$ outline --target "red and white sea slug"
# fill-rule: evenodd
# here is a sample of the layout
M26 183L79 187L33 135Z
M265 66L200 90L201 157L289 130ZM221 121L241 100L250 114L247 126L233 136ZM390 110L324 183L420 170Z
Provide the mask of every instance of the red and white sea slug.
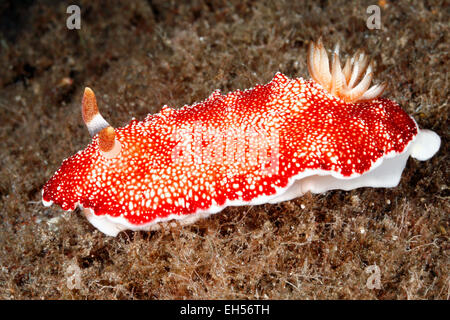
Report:
M66 160L43 188L43 204L57 203L65 210L73 210L79 205L90 222L105 234L114 236L123 230L151 230L159 227L159 223L175 219L182 223L187 223L222 210L227 206L275 203L292 199L307 192L318 193L333 189L348 190L361 187L392 187L397 186L409 155L423 161L433 156L440 147L440 137L432 131L420 129L414 120L394 101L379 98L385 85L375 85L369 88L372 78L372 66L365 54L359 53L347 60L342 69L337 48L333 51L330 65L326 51L320 41L310 46L307 59L311 80L291 79L278 72L269 83L243 91L239 90L223 95L217 90L202 102L176 109L164 106L159 114L149 115L142 121L133 120L126 127L113 129L99 113L94 93L86 87L82 103L83 118L93 139L89 146Z

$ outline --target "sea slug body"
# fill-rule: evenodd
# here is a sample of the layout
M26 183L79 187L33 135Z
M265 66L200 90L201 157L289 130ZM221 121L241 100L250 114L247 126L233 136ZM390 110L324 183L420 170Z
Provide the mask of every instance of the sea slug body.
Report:
M278 72L269 83L243 91L238 90L224 95L215 90L205 101L178 109L163 107L160 113L148 116L142 121L132 120L126 127L114 128L99 114L94 93L86 87L82 103L83 118L93 139L89 146L66 160L43 188L43 201L45 205L58 204L65 210L73 210L79 205L90 222L102 232L115 237L122 230L153 230L161 223L175 219L182 223L190 223L197 219L220 211L227 206L272 203L290 200L309 192L318 193L333 189L348 190L361 187L395 187L399 182L409 155L421 161L431 158L440 148L440 137L432 131L420 129L416 123L396 102L379 97L385 88L383 84L370 86L373 71L366 55L358 52L341 67L337 47L333 52L331 62L320 40L311 44L308 54L308 66L312 80L291 79Z

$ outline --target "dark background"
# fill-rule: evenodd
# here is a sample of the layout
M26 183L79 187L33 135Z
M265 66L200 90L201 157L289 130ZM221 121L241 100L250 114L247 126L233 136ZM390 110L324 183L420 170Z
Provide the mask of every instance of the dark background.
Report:
M449 269L448 108L449 9L447 1L238 1L1 1L0 11L0 299L224 299L449 299ZM217 87L224 93L268 82L278 70L290 77L307 77L306 50L310 40L317 40L320 34L329 49L339 40L342 54L351 54L362 47L373 57L376 65L375 82L386 81L390 84L383 96L396 100L424 128L432 129L442 137L442 146L436 156L425 162L409 159L399 186L391 189L360 189L305 196L282 204L228 208L220 213L189 226L150 232L124 232L114 239L96 231L79 212L65 213L56 206L45 208L41 203L41 189L63 160L86 146L91 140L81 118L80 105L84 86L95 90L102 115L115 127L126 125L132 117L142 120L147 113L157 113L164 104L177 107L203 100ZM366 7L375 3L381 7L381 30L368 30ZM81 30L68 30L66 7L77 3L81 8ZM381 289L368 289L366 267L376 264L380 268Z

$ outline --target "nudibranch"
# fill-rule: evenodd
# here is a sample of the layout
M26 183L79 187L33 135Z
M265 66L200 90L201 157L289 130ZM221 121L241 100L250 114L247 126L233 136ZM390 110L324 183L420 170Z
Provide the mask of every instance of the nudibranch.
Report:
M371 86L373 65L364 53L358 52L341 66L338 47L333 51L330 60L321 40L309 46L307 61L312 80L291 79L278 72L268 84L241 91L239 90L223 95L217 89L204 101L177 109L164 106L158 114L150 114L142 121L133 120L123 128L113 128L99 113L95 96L91 89L85 88L82 104L82 116L93 141L83 150L65 160L51 179L44 185L42 195L44 205L58 204L65 210L74 210L78 205L92 224L105 234L114 236L123 230L153 230L159 228L161 223L190 223L198 219L220 211L228 206L253 205L291 200L308 192L319 193L334 189L348 190L363 187L396 187L409 156L423 161L432 157L440 148L440 137L432 131L420 129L415 121L395 102L381 97L385 84Z

